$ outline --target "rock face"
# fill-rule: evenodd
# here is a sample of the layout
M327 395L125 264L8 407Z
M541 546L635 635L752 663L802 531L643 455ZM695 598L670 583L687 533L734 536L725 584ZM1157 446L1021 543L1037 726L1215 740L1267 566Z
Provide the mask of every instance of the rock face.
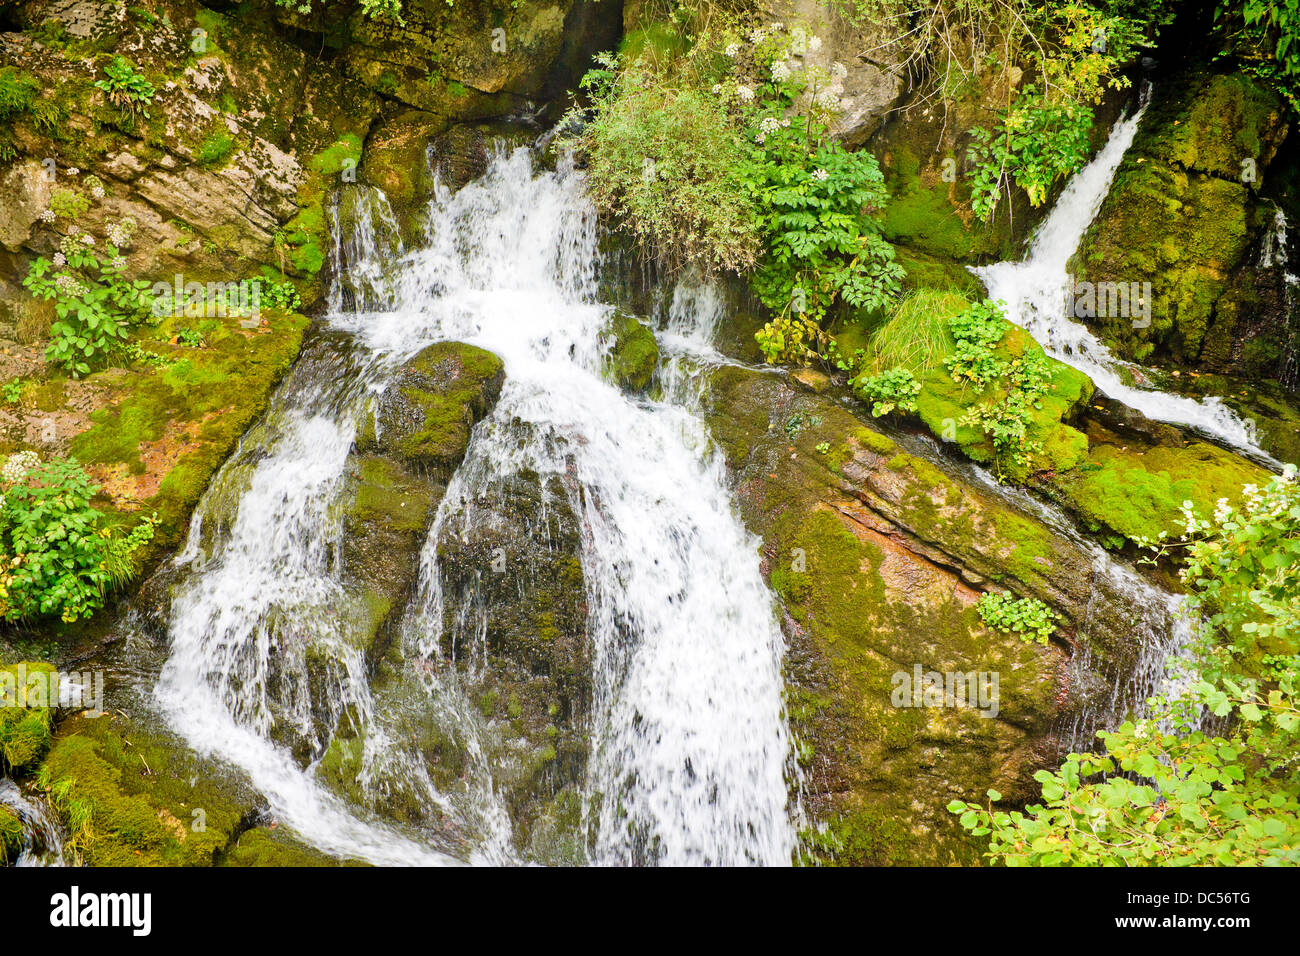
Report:
M432 516L445 491L445 483L465 455L473 425L492 410L505 379L501 360L487 351L457 343L439 343L428 347L404 365L378 402L375 414L359 437L348 463L344 510L344 581L350 593L361 594L369 654L377 658L391 636L392 616L403 604L419 567L419 556Z
M974 863L979 855L943 808L952 798L978 799L991 786L1012 802L1036 795L1031 773L1050 762L1060 744L1056 729L1107 698L1116 673L1128 673L1138 653L1124 611L1127 599L1093 571L1093 559L1081 547L983 489L953 477L873 430L829 395L803 391L777 375L728 366L713 373L708 421L735 481L739 510L749 529L763 537L763 571L783 604L790 647L787 682L790 716L803 761L805 806L823 831L809 846L816 857L847 863ZM895 674L912 674L918 664L923 671L998 674L998 711L987 718L973 708L894 706ZM991 589L1041 598L1061 616L1061 629L1048 647L1025 643L1019 636L987 629L974 608L980 593Z
M1259 190L1269 178L1269 166L1288 132L1282 102L1246 76L1193 73L1158 83L1143 123L1115 178L1114 184L1077 254L1077 279L1095 282L1151 283L1151 321L1147 326L1118 315L1089 320L1093 328L1124 357L1275 376L1280 345L1244 347L1249 339L1286 337L1285 321L1273 329L1259 328L1252 252L1273 224L1272 204L1260 202Z

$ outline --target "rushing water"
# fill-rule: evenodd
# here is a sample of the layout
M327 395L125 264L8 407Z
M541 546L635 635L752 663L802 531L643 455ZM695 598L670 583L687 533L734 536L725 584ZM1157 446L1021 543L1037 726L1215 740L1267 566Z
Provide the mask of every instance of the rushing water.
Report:
M708 353L716 305L699 291L680 293L668 323L676 348L665 362L663 400L628 397L601 377L608 307L596 301L596 223L578 171L538 172L527 149L496 157L482 179L451 195L441 190L431 206L427 244L404 252L385 204L375 194L355 199L360 225L336 238L339 273L327 335L302 357L261 422L214 481L192 522L169 619L171 651L155 693L171 724L197 751L222 756L246 772L279 818L310 843L337 855L395 864L511 860L510 823L477 742L485 730L452 679L425 681L426 706L457 723L472 760L462 794L438 793L416 758L394 743L369 688L340 569L342 480L358 421L397 365L436 340L460 340L492 350L504 359L507 379L495 412L479 426L431 526L402 640L407 655L429 657L443 653L439 543L446 534L474 535L472 497L495 479L524 471L570 478L571 506L582 523L581 548L593 662L592 742L586 784L591 863L788 864L795 843L786 781L790 749L782 703L783 639L760 571L756 542L741 526L727 494L724 467L699 416L689 367ZM454 816L471 845L461 852L334 795L317 781L312 767L340 720L366 733L368 787L416 786L427 805ZM478 627L468 612L452 627Z
M1146 108L1145 102L1138 110L1116 122L1107 141L1096 157L1072 178L1036 232L1027 255L1019 262L1003 262L971 270L985 282L990 298L1005 302L1008 319L1028 330L1050 355L1088 375L1102 392L1153 419L1187 426L1267 460L1268 456L1259 448L1253 423L1240 417L1215 396L1199 400L1133 384L1144 380L1142 370L1118 358L1081 323L1073 318L1074 286L1066 267L1107 194L1116 170L1134 138Z
M19 854L12 864L18 867L61 866L67 862L65 851L63 830L55 815L39 797L25 794L11 778L0 778L0 806L5 806L18 816L23 828L23 844Z

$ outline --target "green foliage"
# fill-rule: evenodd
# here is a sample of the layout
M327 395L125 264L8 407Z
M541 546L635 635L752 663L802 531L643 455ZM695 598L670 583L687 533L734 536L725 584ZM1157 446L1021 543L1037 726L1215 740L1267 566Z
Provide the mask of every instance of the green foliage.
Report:
M1215 13L1215 22L1227 30L1229 46L1240 59L1248 72L1267 83L1287 100L1295 112L1300 113L1300 0L1220 0Z
M986 299L949 318L950 331L956 344L954 350L945 359L945 364L954 380L971 382L982 387L1000 376L1003 370L1003 362L994 354L994 349L1001 341L1009 326L998 303Z
M1262 489L1246 487L1240 510L1221 500L1212 519L1198 518L1188 503L1186 541L1156 546L1157 555L1185 546L1188 560L1181 573L1190 590L1185 609L1198 627L1199 641L1186 688L1178 697L1153 699L1149 718L1124 722L1116 731L1100 733L1106 754L1070 754L1058 771L1038 771L1043 800L1021 812L994 809L1001 795L991 790L987 807L954 800L948 807L971 834L989 837L989 857L1009 865L1295 865L1300 862L1300 708L1297 704L1300 652L1300 492L1293 465ZM1209 734L1196 726L1202 711L1212 714L1223 731Z
M105 242L103 256L95 251L93 235L74 232L65 238L54 260L39 257L32 262L23 283L34 296L54 301L57 318L50 329L52 337L46 352L47 361L59 365L75 376L89 374L92 362L102 360L110 350L124 344L132 323L148 311L150 285L142 280L130 281L125 278L125 260L115 244Z
M999 479L1008 471L1022 472L1030 467L1032 456L1043 453L1042 443L1029 438L1029 432L1042 396L1053 387L1048 358L1033 344L1011 359L1002 359L995 350L1012 326L1006 320L998 303L986 300L953 316L948 323L956 345L944 362L954 380L977 385L986 396L957 420L958 425L978 427L992 441L995 451L994 470Z
M1293 464L1262 488L1247 484L1243 489L1241 506L1235 507L1225 499L1219 501L1212 518L1201 517L1190 500L1183 503L1186 537L1178 542L1159 541L1154 550L1158 556L1185 550L1180 577L1194 592L1191 609L1205 617L1206 632L1215 635L1215 643L1202 648L1203 670L1215 677L1259 669L1254 661L1266 656L1272 666L1288 661L1300 648L1300 484Z
M896 367L880 373L855 379L852 384L860 396L866 400L872 402L872 417L880 417L896 409L907 412L915 412L917 408L916 400L921 391L921 385L907 369Z
M952 351L953 343L949 320L955 302L965 305L965 300L949 291L921 287L899 302L886 322L873 331L870 341L874 369L901 367L917 375L930 371Z
M696 265L708 270L745 271L753 265L758 247L757 212L739 173L742 150L740 135L719 98L693 88L688 82L642 59L624 67L616 56L598 57L599 67L582 78L582 89L590 96L595 116L578 141L588 157L591 194L602 212L614 219L662 263L670 267Z
M60 125L66 117L66 111L54 98L41 96L42 84L38 78L10 66L0 68L0 162L7 162L17 155L10 131L11 126L20 119L29 119L38 132L61 138Z
M261 299L266 305L274 309L289 312L295 312L301 309L302 305L301 297L293 283L288 281L276 282L262 280Z
M1018 634L1026 641L1046 645L1056 630L1056 616L1044 602L1035 598L1016 598L1008 592L994 593L982 594L976 607L984 623L989 627Z
M0 480L4 487L0 519L0 616L9 621L58 614L67 623L89 615L102 605L106 589L129 576L131 555L153 536L153 521L147 518L124 537L116 537L101 523L102 515L89 504L98 489L74 459L41 462L30 451L7 458Z
M1087 156L1093 115L1090 107L1075 102L1049 103L1031 84L1019 94L1012 108L1000 113L998 125L991 131L979 126L970 130L973 140L967 154L974 167L971 204L976 214L985 221L991 217L1002 194L1010 192L1012 184L1024 190L1033 206L1041 206L1054 183L1078 170Z
M829 123L839 107L844 67L791 69L803 36L776 24L740 35L740 23L707 5L698 12L679 8L668 41L654 43L648 34L627 45L622 56L604 55L582 81L594 114L575 141L588 158L592 193L598 205L664 264L751 273L751 288L775 317L755 336L767 361L803 364L828 357L829 340L822 323L834 309L881 309L898 293L902 271L876 217L886 198L882 173L870 152L850 152L828 135Z
M151 103L155 95L155 89L145 76L127 58L116 54L105 68L106 78L96 81L93 85L105 93L110 103L123 113L132 118L138 113L149 119L150 114L145 108Z
M401 0L359 0L359 5L363 13L370 19L387 21L401 25L406 24L401 15L402 7ZM310 15L312 11L312 0L274 0L277 6L304 16ZM446 0L449 7L454 5L454 0Z

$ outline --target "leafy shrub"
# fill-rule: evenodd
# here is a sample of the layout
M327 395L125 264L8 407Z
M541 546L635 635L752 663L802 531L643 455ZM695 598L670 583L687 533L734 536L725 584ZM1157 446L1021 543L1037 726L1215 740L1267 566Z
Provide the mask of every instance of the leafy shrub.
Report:
M951 317L948 324L955 343L955 349L945 360L945 364L955 381L969 381L981 387L1001 376L1003 364L994 352L995 347L1001 342L1009 326L998 303L986 299Z
M977 609L984 623L991 628L1020 634L1024 641L1046 645L1056 630L1056 616L1044 602L1035 598L1016 598L1008 592L994 593L990 592L982 595L977 605Z
M152 538L154 523L147 518L124 537L116 537L102 525L102 514L89 504L98 489L74 459L41 462L31 451L10 456L0 474L3 496L0 502L0 617L10 621L58 613L67 623L91 614L101 606L107 588L130 575L132 553Z
M46 360L59 365L76 377L89 373L92 361L103 359L110 350L124 345L132 322L148 312L150 285L142 280L130 281L125 278L125 259L115 244L106 241L102 256L95 251L95 240L91 234L74 232L63 238L60 252L51 260L40 256L32 262L23 283L34 296L54 301L57 318L51 328L52 337L46 351Z
M604 56L582 82L592 101L592 117L575 141L588 158L592 193L600 209L634 235L655 257L673 266L689 264L711 271L749 272L752 290L774 316L755 337L768 361L804 363L830 359L823 321L832 310L881 308L897 293L902 272L875 216L886 200L883 176L873 155L846 150L829 136L829 123L839 109L845 67L793 69L803 37L775 24L740 35L740 23L706 4L699 12L679 7L671 44L644 37L624 57Z
M723 270L744 271L753 266L759 245L757 212L739 172L743 145L722 101L640 61L621 69L617 58L607 55L598 59L601 68L588 72L581 84L591 97L595 116L579 140L588 156L592 197L603 212L616 220L662 263L672 267L695 264L708 271Z

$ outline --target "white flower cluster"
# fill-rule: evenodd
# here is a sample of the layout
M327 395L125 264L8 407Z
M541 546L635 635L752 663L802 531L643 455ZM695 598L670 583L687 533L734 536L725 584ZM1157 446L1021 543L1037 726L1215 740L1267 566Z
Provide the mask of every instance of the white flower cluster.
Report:
M788 65L782 61L775 61L771 66L771 79L775 82L779 83L788 80L791 75L791 71Z
M760 123L758 132L755 137L755 141L760 144L764 143L766 138L769 134L774 133L784 125L789 125L787 120L783 125L783 122L773 117L765 117Z
M125 257L120 255L113 258L112 263L113 268L120 271L126 268L127 261Z
M55 285L64 296L75 298L79 298L87 292L86 287L77 279L73 276L65 273L56 277L55 281Z
M840 108L840 97L841 89L838 87L830 87L818 93L815 98L815 104L821 108L827 110L835 110Z
M14 484L23 480L32 469L41 464L40 456L34 451L28 450L19 452L9 456L0 470L0 479L7 484Z
M750 87L743 85L738 85L736 89L736 93L741 102L747 104L753 102L755 95L754 91Z
M52 258L53 266L60 268L66 266L67 260L63 252L56 252Z
M735 58L739 52L739 44L732 42L724 50L724 55L729 58Z
M79 168L75 167L69 167L66 171L67 176L78 176L80 172Z
M53 209L48 209L48 208L41 212L39 217L42 222L49 223L53 223L56 218L56 214Z
M822 45L822 41L820 37L816 36L813 36L808 39L807 45L809 52L815 52L819 51Z
M825 169L819 168L811 172L811 179L818 182L822 182L828 179L829 174Z
M831 64L830 71L831 76L838 80L842 80L847 77L848 73L847 67L841 61L836 61Z
M106 234L109 242L113 245L119 247L129 246L136 226L135 220L129 216L119 222L109 223L106 228Z

